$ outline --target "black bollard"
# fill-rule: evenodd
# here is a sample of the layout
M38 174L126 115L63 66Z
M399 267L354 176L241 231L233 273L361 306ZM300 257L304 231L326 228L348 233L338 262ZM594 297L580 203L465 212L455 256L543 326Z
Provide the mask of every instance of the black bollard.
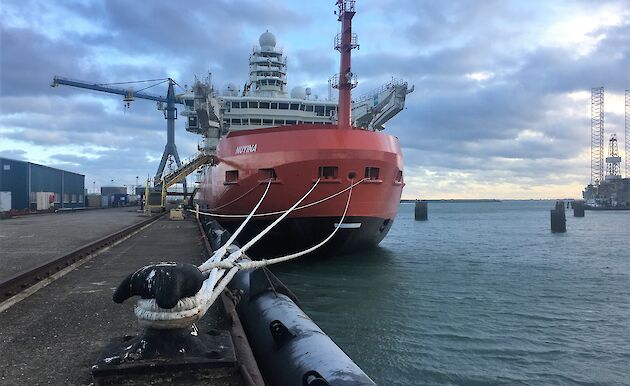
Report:
M573 202L573 205L574 217L584 217L585 214L584 201L580 200L577 200Z
M415 203L415 220L418 221L426 221L428 218L428 203L425 201L416 200Z
M551 210L551 229L552 233L562 233L566 232L566 221L564 203L561 201L557 201L555 208Z

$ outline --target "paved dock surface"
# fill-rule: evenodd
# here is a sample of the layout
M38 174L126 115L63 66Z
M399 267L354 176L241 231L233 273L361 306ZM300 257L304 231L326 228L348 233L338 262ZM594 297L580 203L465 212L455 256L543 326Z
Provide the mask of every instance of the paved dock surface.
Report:
M204 249L195 221L172 221L162 218L133 236L90 260L71 272L8 309L0 314L0 385L31 384L89 384L93 382L89 369L111 338L127 335L136 335L140 330L133 312L134 299L116 305L112 300L113 291L126 275L151 262L174 260L198 264L203 258ZM217 303L197 325L201 332L211 328L226 328L226 321ZM235 380L222 384L231 385L239 383Z
M125 207L108 209L78 211L47 214L28 215L0 221L0 280L3 280L55 257L62 256L83 245L96 240L147 218L136 212L137 207Z

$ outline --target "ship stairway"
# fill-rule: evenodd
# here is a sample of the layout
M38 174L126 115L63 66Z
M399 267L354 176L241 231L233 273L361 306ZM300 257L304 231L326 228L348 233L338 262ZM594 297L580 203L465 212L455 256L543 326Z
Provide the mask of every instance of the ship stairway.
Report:
M161 187L164 183L164 189L167 189L173 185L182 181L190 174L198 168L203 165L208 164L212 162L213 156L210 154L202 152L197 155L187 162L182 163L180 167L167 174L162 178L161 183L157 186Z

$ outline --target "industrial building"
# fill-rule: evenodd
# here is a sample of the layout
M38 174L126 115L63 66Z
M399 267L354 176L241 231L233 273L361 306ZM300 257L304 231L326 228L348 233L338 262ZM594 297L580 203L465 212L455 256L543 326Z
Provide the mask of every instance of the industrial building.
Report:
M84 208L85 180L85 175L33 163L0 157L0 212L12 210L42 210Z

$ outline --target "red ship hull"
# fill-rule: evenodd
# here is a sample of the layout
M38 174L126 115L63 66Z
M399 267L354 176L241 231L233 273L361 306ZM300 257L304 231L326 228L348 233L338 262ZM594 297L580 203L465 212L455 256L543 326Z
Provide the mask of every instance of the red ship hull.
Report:
M402 157L398 139L390 135L364 130L343 130L334 125L296 125L234 132L221 139L217 152L217 165L208 167L202 177L199 198L203 208L218 215L248 215L262 195L271 176L270 189L257 214L287 210L308 191L319 178L320 182L300 206L319 201L347 188L353 183L361 182L354 186L346 217L341 228L319 253L329 254L362 249L377 245L387 234L397 213L404 183L402 179ZM339 222L346 206L349 190L313 206L293 211L272 231L260 240L249 253L256 257L272 257L278 254L306 249L325 239ZM245 242L280 215L254 217L238 241ZM243 221L243 217L216 217L227 230L233 230Z

